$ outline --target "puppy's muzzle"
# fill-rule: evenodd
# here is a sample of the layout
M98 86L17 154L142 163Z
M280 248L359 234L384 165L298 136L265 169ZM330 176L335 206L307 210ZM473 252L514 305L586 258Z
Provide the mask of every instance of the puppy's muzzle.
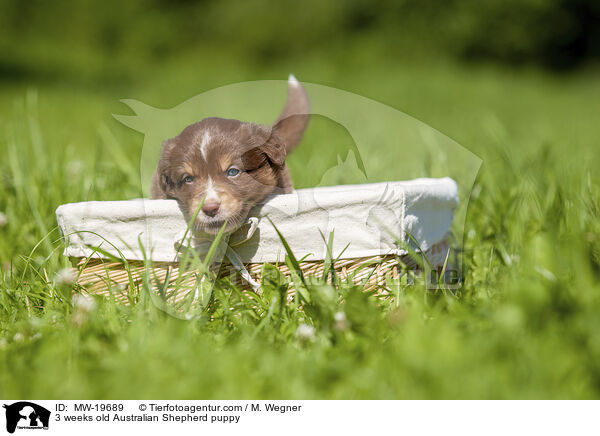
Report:
M219 211L221 203L220 202L212 201L208 201L203 204L202 208L202 212L206 215L210 217L214 217Z

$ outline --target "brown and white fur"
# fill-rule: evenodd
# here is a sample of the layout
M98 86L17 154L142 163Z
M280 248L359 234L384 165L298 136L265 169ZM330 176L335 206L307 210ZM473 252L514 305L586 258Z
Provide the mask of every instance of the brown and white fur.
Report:
M287 155L299 142L308 123L309 115L309 102L306 91L291 74L288 83L288 95L285 108L271 127L229 119L208 118L187 127L177 136L164 142L160 159L152 181L151 196L156 199L176 199L187 220L191 219L202 204L195 221L195 230L216 234L226 222L225 232L231 231L242 224L251 208L272 194L292 192L293 185L285 160Z

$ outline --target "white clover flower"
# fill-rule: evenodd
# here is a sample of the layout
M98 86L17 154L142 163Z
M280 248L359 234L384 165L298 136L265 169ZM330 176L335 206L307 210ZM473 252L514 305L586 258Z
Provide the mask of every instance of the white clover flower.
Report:
M95 308L96 304L94 300L81 294L75 294L72 299L73 306L76 312L80 312L87 313L93 311Z
M344 311L340 311L334 314L334 329L338 331L344 331L348 329L350 325L350 324Z
M74 268L63 268L57 272L55 276L54 281L56 285L62 285L69 286L74 284L76 279L76 274Z
M16 342L20 342L24 341L25 337L23 333L19 332L18 332L14 335L13 340Z
M6 216L4 213L0 212L0 228L1 228L7 225L8 221L7 217Z
M315 337L315 328L309 325L305 324L300 324L302 325L299 325L296 331L296 336L300 341L305 342L310 342L314 341Z
M72 314L72 320L75 325L79 327L83 326L87 322L89 313L95 309L96 304L94 300L90 297L79 294L75 294L72 299L72 302L74 310Z

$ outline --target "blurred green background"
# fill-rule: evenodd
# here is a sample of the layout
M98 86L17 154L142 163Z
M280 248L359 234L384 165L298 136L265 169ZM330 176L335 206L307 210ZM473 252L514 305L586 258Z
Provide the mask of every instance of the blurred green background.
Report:
M126 3L114 0L104 2L59 0L50 3L40 0L25 2L4 0L0 6L1 74L6 79L55 79L60 77L84 82L102 80L117 82L136 81L150 73L148 69L184 58L204 69L215 69L213 62L223 58L258 67L289 60L301 62L306 58L325 54L334 62L366 51L398 60L414 57L440 56L469 61L491 59L512 65L531 64L558 69L572 68L600 57L599 3L591 0L492 0L481 2L471 0L371 1L352 0L339 2L311 0L270 2L263 0L249 2L240 0L202 1L133 0Z
M135 162L140 152L141 137L115 123L110 114L131 113L118 100L130 97L159 108L169 108L214 87L251 80L285 79L291 71L302 81L335 87L378 100L428 123L484 158L480 139L469 135L473 123L491 126L504 116L511 117L510 128L532 129L532 119L525 120L508 106L545 111L567 107L552 92L574 95L571 91L593 96L598 83L589 79L595 75L600 54L600 4L591 0L494 0L479 2L471 0L379 1L240 1L133 0L125 3L118 1L0 1L0 108L8 125L11 117L22 118L18 105L25 111L35 111L35 117L46 134L64 143L62 148L86 158L92 145L110 136ZM343 142L342 136L331 123L315 118L307 135L309 144L324 134ZM290 162L299 187L315 185L319 176L307 177L295 168L299 159L292 157ZM35 95L35 108L27 107L25 94ZM560 114L551 114L540 114L540 123ZM312 154L313 146L307 145L297 153Z
M589 0L278 1L52 1L0 0L0 383L0 397L25 398L547 398L598 398L600 391L600 185L597 169L600 132L600 2ZM111 114L132 114L119 100L130 97L159 108L170 108L208 89L242 81L286 78L291 71L302 81L339 88L380 101L429 124L481 157L484 162L469 200L464 236L464 286L456 293L400 284L397 297L382 302L345 285L333 289L314 285L309 290L316 300L314 312L268 310L277 298L254 304L243 299L227 283L217 286L215 319L185 322L168 317L145 301L130 309L99 301L92 307L73 304L60 269L71 265L63 256L54 211L59 204L78 201L128 199L141 195L138 172L143 136L118 123ZM348 141L347 132L327 120L314 117L300 149L289 158L297 186L311 186L321 179L315 154L326 145ZM421 176L442 175L443 157L432 155L422 163ZM301 342L294 333L303 322L316 327L314 340ZM342 331L332 330L333 313L344 311L350 324ZM380 179L396 165L375 149L369 159L381 158ZM360 181L355 171L346 179L330 179L330 184Z

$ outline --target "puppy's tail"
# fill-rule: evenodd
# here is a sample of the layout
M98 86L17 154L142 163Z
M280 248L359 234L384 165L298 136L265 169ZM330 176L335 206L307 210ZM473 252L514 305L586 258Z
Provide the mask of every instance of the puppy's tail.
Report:
M273 126L273 131L277 133L283 140L285 144L287 152L290 152L300 141L309 121L310 113L310 105L308 96L305 90L294 76L291 73L288 80L288 92L286 104Z

